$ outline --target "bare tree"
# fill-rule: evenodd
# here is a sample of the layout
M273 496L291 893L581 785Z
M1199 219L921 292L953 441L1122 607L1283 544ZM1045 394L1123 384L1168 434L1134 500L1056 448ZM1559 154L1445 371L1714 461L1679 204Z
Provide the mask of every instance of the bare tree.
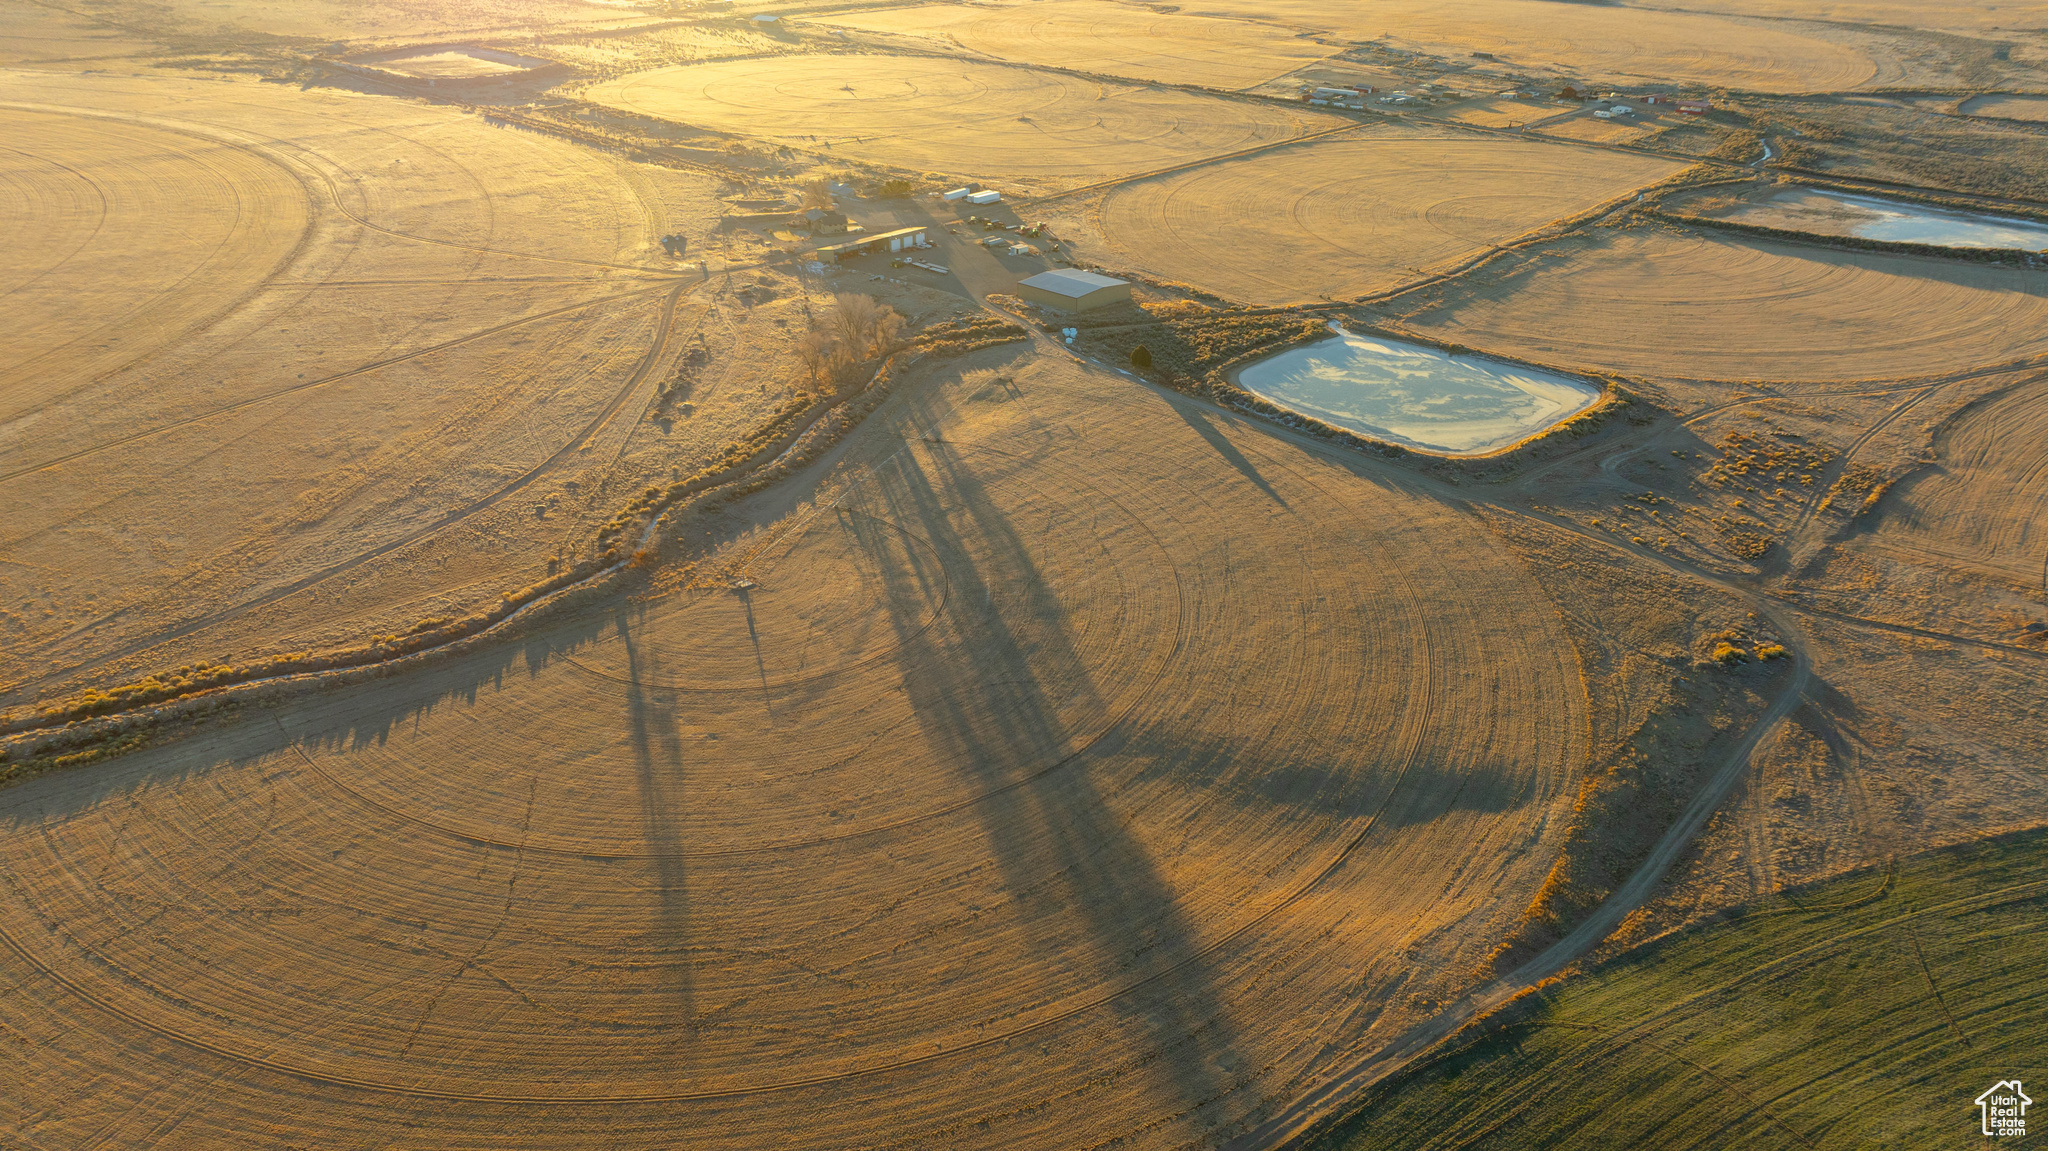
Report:
M880 355L892 352L898 348L900 335L906 322L905 317L892 308L883 307L874 325L873 346L876 354Z
M835 307L831 323L839 340L860 359L865 359L869 353L874 330L884 309L872 296L854 293L840 293L835 295Z
M835 203L828 183L824 177L819 177L800 185L801 207L805 209L831 209Z
M833 364L836 342L830 332L814 327L802 337L798 345L798 354L813 386L822 384L828 366Z
M823 314L799 342L798 355L814 384L821 383L827 375L841 380L866 360L896 351L905 321L903 316L870 296L854 293L839 293L834 296L831 312Z

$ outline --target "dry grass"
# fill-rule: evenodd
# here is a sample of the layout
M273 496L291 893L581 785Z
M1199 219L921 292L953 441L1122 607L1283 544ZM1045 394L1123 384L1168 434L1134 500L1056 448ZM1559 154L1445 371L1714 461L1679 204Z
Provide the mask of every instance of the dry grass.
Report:
M1516 69L1552 71L1611 82L1673 81L1777 92L1835 91L1884 81L1896 71L1878 53L1891 54L1881 40L1844 31L1820 33L1788 25L1739 22L1711 15L1654 11L1633 7L1561 5L1540 0L1485 0L1452 8L1425 0L1388 0L1365 7L1334 6L1309 0L1221 0L1203 5L1204 13L1237 15L1331 32L1348 39L1376 41L1456 59L1481 50Z
M627 493L697 466L783 397L727 387L729 375L776 367L744 332L708 307L719 283L673 281L655 238L679 230L702 239L718 209L709 180L627 163L540 135L497 128L448 108L250 83L47 75L13 78L8 96L60 111L10 111L9 180L32 196L21 204L4 363L8 517L0 676L14 701L127 682L169 665L340 645L432 615L467 616L492 606L500 590L548 578L544 560L606 519ZM639 418L685 345L713 354L690 419L672 432ZM655 343L670 292L680 285L664 344Z
M1410 320L1441 337L1544 363L1592 366L1653 378L1762 379L1822 381L1902 377L1999 364L2048 351L2048 285L2031 272L1918 258L1841 252L1771 242L1640 229L1561 243L1453 302L1419 310Z
M1082 243L1081 252L1111 266L1131 267L1164 279L1188 281L1240 301L1279 304L1355 296L1418 277L1419 271L1450 262L1680 171L1675 163L1642 157L1603 156L1597 167L1575 149L1531 143L1434 137L1416 131L1388 129L1352 137L1313 142L1119 187L1089 217L1062 224L1061 234Z
M1336 50L1267 24L1215 18L1183 12L1149 10L1105 0L1055 0L1014 6L926 5L842 13L817 18L817 23L851 29L907 35L955 46L997 59L1168 83L1242 90L1333 55Z
M392 1131L423 1139L488 1128L500 1147L690 1136L694 1146L752 1148L771 1127L804 1142L995 1147L1196 1140L1260 1107L1272 1075L1316 1074L1329 1060L1298 1041L1300 1019L1332 1019L1331 1037L1355 1043L1373 1019L1346 1016L1362 994L1411 1019L1447 972L1466 971L1541 875L1571 769L1585 705L1555 613L1523 592L1527 573L1474 519L1098 370L998 347L937 367L929 390L905 391L847 443L842 466L794 508L776 490L693 521L692 531L766 532L746 590L682 590L650 603L597 602L519 643L426 673L296 702L93 772L50 775L0 794L6 816L36 833L0 837L7 928L30 951L0 961L16 983L64 970L76 989L0 999L0 1020L38 1053L4 1095L10 1104L86 1080L103 1100L209 1085L189 1131L214 1146ZM74 1126L134 1144L161 1118L148 1108L53 1113L41 1137L62 1143ZM546 1098L643 1096L577 1136ZM119 878L106 891L62 877L103 863ZM75 1018L50 1010L83 997L123 1008ZM161 1050L164 1030L205 1044Z
M594 86L587 99L637 113L745 135L839 159L859 159L913 170L958 173L1006 186L1049 190L1159 168L1343 125L1344 121L1303 108L1228 102L1219 98L1139 86L1113 86L1045 71L928 57L863 55L800 55L664 69Z
M1783 140L1783 164L1824 173L1891 180L1925 187L2036 200L2048 182L2048 140L2030 126L1970 120L1899 107L1795 101L1759 102L1752 110L1767 122L1777 118L1800 126L1800 135Z

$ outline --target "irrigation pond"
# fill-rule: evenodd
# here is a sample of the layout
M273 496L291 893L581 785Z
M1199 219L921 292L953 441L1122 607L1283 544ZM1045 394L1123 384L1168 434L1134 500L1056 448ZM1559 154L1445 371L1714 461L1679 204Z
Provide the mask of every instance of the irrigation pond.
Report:
M2048 223L1940 208L1884 198L1802 188L1783 191L1726 217L1736 222L1881 241L1925 244L1963 248L2048 250Z
M1237 375L1239 386L1277 405L1346 430L1430 452L1471 456L1498 450L1574 416L1599 400L1600 390L1584 382L1523 366L1335 329L1333 338L1283 352L1244 367Z

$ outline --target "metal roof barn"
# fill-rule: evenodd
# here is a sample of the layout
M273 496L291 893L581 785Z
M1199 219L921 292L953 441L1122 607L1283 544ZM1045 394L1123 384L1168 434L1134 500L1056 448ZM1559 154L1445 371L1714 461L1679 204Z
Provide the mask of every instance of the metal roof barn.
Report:
M1058 269L1037 274L1019 282L1018 292L1021 297L1031 302L1068 310L1084 310L1131 300L1131 286L1128 282L1095 273L1071 269Z
M928 247L926 226L916 226L879 233L843 243L819 247L815 252L819 259L843 260L863 254L887 251L896 252L908 249Z

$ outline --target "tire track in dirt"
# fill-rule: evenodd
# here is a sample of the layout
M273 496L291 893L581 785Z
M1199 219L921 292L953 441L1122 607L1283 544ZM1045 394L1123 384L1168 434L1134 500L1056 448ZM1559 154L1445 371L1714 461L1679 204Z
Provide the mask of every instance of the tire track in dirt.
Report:
M1478 1014L1551 975L1605 938L1627 914L1647 901L1665 873L1727 797L1750 764L1760 742L1803 702L1812 669L1802 629L1779 616L1766 594L1729 581L1689 563L1658 553L1633 550L1561 517L1498 502L1336 448L1282 426L1270 425L1264 429L1313 453L1405 483L1453 502L1508 514L1583 538L1621 555L1650 562L1749 602L1785 637L1795 663L1784 687L1689 801L1635 872L1562 939L1503 979L1464 996L1450 1008L1416 1026L1347 1069L1324 1078L1323 1083L1253 1129L1222 1145L1231 1151L1280 1146L1322 1121L1366 1088L1405 1067ZM1205 401L1193 401L1218 410L1230 411Z
M1802 542L1807 529L1833 485L1853 462L1855 455L1872 439L1897 419L1939 391L1946 383L1928 386L1893 407L1854 440L1841 454L1836 462L1823 476L1823 480L1803 502L1800 514L1786 533L1788 545Z
M1349 1067L1324 1078L1323 1082L1250 1131L1222 1145L1229 1151L1283 1146L1341 1110L1366 1089L1406 1068L1471 1020L1557 972L1600 942L1632 911L1652 897L1655 886L1723 802L1750 763L1757 744L1802 702L1812 666L1803 645L1786 645L1794 650L1795 668L1784 689L1697 792L1633 874L1563 938L1507 976L1461 997L1452 1007L1419 1024ZM1500 508L1547 524L1550 517ZM1780 626L1787 639L1799 636L1795 629ZM1723 590L1742 591L1706 576ZM1744 593L1743 598L1763 606L1761 599Z
M969 1044L875 1063L852 1071L830 1075L795 1076L781 1082L717 1089L570 1097L576 1100L608 1103L663 1099L712 1098L787 1089L807 1084L838 1082L926 1064L966 1052L980 1051L1100 1008L1120 997L1160 983L1247 937L1264 923L1316 893L1385 828L1383 821L1414 800L1409 778L1429 749L1429 735L1440 711L1438 695L1446 674L1440 634L1432 623L1417 635L1417 661L1439 669L1418 683L1418 697L1410 705L1396 739L1404 754L1388 757L1389 778L1370 808L1353 815L1354 834L1317 845L1317 855L1295 881L1245 909L1245 917L1234 923L1225 920L1222 935L1189 952L1181 962L1151 970L1141 979L1118 981L1057 1005L1058 1009L1039 1016L1027 1016L1014 1025ZM304 1077L308 1072L319 1081L447 1099L494 1099L531 1097L528 1092L486 1093L407 1088L404 1084L377 1083L364 1076L335 1075L293 1064L293 1060L202 1035L194 1036L212 1050L286 1074ZM1176 582L1181 620L1174 628L1170 652L1157 664L1161 675L1189 650L1194 611L1185 606L1185 591ZM1124 502L1119 491L1093 488L1082 503L1094 503L1099 492L1123 511L1121 518L1150 533L1152 525ZM1058 477L1036 477L1040 486L1062 495L1066 481ZM1028 463L1028 456L988 449L993 454ZM1142 699L1157 692L1134 687L1132 699ZM156 1013L141 1011L126 1017L147 1019ZM113 1001L107 1005L120 1012L124 1005ZM948 446L934 449L950 453L960 449ZM161 1019L149 1019L164 1034ZM528 840L524 849L531 855L535 846ZM308 759L302 747L295 754ZM168 1030L181 1031L175 1023Z
M513 320L421 349L376 361L319 379L296 383L212 409L168 424L85 448L5 473L0 473L0 483L77 461L105 451L139 442L276 399L431 355L496 335L517 327L597 306L650 294L661 289L646 288L573 304Z
M37 409L61 401L121 373L140 367L189 334L215 327L268 291L275 277L298 262L311 244L318 220L310 210L294 244L272 264L269 272L240 294L181 326L172 336L126 360L93 374L89 379L38 400ZM0 100L0 109L15 109L46 115L104 119L193 138L233 148L233 144L171 121L116 116L79 108ZM286 174L306 192L310 208L312 199L302 174L275 157L248 148L234 148ZM223 178L223 183L233 188L235 182Z
M1338 1112L1370 1086L1399 1073L1475 1017L1555 973L1598 943L1627 915L1649 899L1659 881L1749 769L1761 741L1804 702L1812 664L1804 631L1773 607L1821 616L1843 623L2048 659L2048 652L1812 608L1786 594L1739 583L1663 553L1634 548L1561 517L1500 502L1407 473L1369 458L1343 453L1353 465L1401 479L1450 500L1497 511L1566 532L1638 561L1647 561L1747 601L1783 635L1794 657L1794 670L1783 689L1670 826L1643 864L1572 932L1507 977L1478 990L1300 1096L1269 1119L1223 1145L1229 1151L1286 1146ZM1941 384L2011 371L2013 364L1965 372L1931 386L1923 382L1861 394L1930 393ZM1265 430L1319 455L1340 459L1340 450L1285 427L1269 424ZM1686 424L1718 411L1786 396L1749 396L1696 413ZM1653 443L1621 450L1623 458L1654 447ZM1839 387L1809 394L1845 394ZM1611 474L1611 459L1602 461L1601 470Z
M285 586L167 631L154 633L115 650L93 655L98 660L120 659L193 634L287 598L442 531L487 510L543 476L561 462L581 451L603 430L650 373L664 351L675 306L692 285L681 283L670 289L658 316L655 339L635 372L597 415L571 440L546 459L499 488L407 534L322 569ZM63 677L76 668L66 668L26 682L37 686ZM240 407L313 385L309 383L233 406ZM456 342L467 342L528 321L517 321ZM76 630L37 649L46 650L82 632ZM559 310L570 311L592 305L586 304ZM437 348L398 358L409 359ZM372 369L366 368L342 375L354 375Z

